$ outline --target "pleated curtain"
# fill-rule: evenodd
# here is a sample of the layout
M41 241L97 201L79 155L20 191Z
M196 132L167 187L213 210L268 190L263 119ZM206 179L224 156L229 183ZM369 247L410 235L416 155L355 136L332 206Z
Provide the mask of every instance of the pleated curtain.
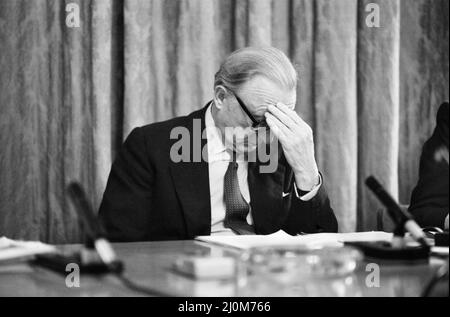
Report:
M436 110L441 102L448 99L448 0L111 0L0 0L0 234L11 238L41 240L57 244L82 241L82 227L69 201L65 190L68 183L76 179L85 187L94 206L98 208L114 156L126 136L135 127L187 114L204 106L212 97L214 75L223 59L233 50L247 46L271 45L280 48L291 58L299 72L297 111L314 129L317 160L342 232L377 229L380 225L377 212L381 207L364 185L366 176L375 175L395 197L405 204L409 203L410 193L416 182L421 146L434 128ZM78 4L80 9L80 28L71 28L66 25L66 6L70 3ZM372 28L367 25L368 7L372 3L380 8L380 28Z

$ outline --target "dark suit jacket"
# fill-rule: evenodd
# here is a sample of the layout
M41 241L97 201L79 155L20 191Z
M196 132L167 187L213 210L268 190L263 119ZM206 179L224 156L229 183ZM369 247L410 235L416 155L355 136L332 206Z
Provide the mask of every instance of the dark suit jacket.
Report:
M449 144L449 103L444 103L440 108L437 115L437 125L430 139L424 144L420 161L419 176L419 180L417 185L413 191L409 210L415 216L417 223L423 227L431 226L443 228L445 219L449 211L449 165L445 161L437 162L435 158L436 151L444 146L448 152Z
M193 137L194 119L201 124L201 131L205 126L206 107L185 117L180 117L164 122L153 124L133 130L125 142L113 165L99 211L99 216L104 225L110 239L116 241L172 240L191 239L199 235L211 235L211 213L208 163L203 161L199 163L174 163L170 158L171 146L179 140L170 140L171 130L176 127L186 127ZM269 234L282 229L291 234L303 232L310 233L326 231L331 232L337 231L337 223L323 184L316 197L305 203L294 196L293 190L289 196L282 198L282 189L286 171L286 163L279 161L277 172L270 174L259 174L258 163L249 163L248 172L248 179L254 225L257 234ZM202 139L202 149L208 140Z

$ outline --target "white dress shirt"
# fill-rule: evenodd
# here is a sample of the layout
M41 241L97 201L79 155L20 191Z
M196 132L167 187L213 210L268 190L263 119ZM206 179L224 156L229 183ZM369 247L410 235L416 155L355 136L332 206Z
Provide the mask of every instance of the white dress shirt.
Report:
M212 103L206 111L205 122L207 142L210 193L211 215L211 235L235 235L232 230L224 227L224 221L226 212L226 208L224 200L224 177L232 157L224 145L220 134L212 116ZM245 201L250 205L250 196L248 184L248 163L238 157L236 161L238 164L237 176L241 193ZM321 186L322 181L320 178L320 183L311 191L300 198L297 192L296 186L294 186L297 197L304 201L308 201L314 197ZM253 226L252 212L250 207L250 211L247 217L247 222Z

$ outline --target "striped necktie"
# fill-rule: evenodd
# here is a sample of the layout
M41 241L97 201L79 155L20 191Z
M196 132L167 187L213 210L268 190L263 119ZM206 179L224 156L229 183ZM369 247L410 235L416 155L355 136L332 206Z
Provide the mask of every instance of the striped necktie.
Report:
M226 208L226 213L223 227L232 229L236 234L244 235L255 234L253 227L247 223L246 219L250 209L248 203L244 199L241 193L239 185L237 172L238 168L238 163L234 161L230 162L224 178L224 200Z

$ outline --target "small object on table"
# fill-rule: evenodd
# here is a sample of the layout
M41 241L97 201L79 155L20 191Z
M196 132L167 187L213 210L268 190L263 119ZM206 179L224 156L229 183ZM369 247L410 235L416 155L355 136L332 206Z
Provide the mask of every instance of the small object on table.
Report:
M174 269L178 272L196 279L226 279L231 278L235 276L235 260L230 257L218 257L188 256L184 256L177 259L174 263Z

